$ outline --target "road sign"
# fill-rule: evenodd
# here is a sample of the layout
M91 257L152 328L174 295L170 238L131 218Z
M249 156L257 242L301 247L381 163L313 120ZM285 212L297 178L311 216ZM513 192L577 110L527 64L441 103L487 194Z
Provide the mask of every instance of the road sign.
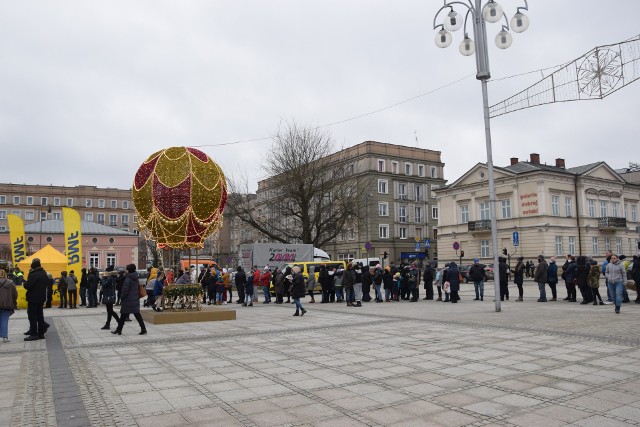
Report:
M519 235L518 231L514 231L513 234L513 246L519 246Z
M365 249L367 250L371 250L373 247L371 243L370 242L366 242L368 243L365 243Z
M417 242L415 244L415 251L419 251L420 249L420 244L421 243Z
M458 243L457 241L453 243L453 249L456 250L456 251L460 249L460 246L459 241Z
M425 239L424 242L424 247L426 248L430 248L430 239Z

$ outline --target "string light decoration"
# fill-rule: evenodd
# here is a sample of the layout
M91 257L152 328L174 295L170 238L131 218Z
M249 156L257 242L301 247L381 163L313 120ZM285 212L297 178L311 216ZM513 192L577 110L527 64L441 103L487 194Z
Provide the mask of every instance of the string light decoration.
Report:
M147 158L135 174L132 191L134 207L136 211L140 230L148 237L156 241L158 248L168 248L177 249L200 248L204 247L204 240L222 226L224 208L227 201L227 190L226 179L219 165L206 154L194 148L186 147L172 147L156 152Z

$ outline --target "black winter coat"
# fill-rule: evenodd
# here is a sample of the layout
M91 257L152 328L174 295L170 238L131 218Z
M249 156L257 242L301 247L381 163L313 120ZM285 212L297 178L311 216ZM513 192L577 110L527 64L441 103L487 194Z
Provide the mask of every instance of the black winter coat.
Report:
M303 298L305 295L305 282L304 278L301 273L296 273L298 274L293 274L293 278L292 283L291 290L290 290L292 298Z
M28 279L23 284L25 289L27 290L26 295L26 299L28 303L43 304L46 300L46 291L49 284L49 280L47 274L41 266L37 268L29 271Z
M140 313L139 290L138 273L134 272L132 273L126 273L121 292L121 312L128 314Z
M102 297L104 302L109 298L113 298L115 301L115 295L116 285L118 278L115 276L110 275L104 277L101 284L102 290Z

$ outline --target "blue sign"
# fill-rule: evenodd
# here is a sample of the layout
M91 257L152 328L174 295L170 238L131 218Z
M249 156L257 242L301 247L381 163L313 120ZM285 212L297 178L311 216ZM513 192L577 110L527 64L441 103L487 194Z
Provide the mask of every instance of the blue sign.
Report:
M516 231L514 231L513 234L513 246L519 246L519 233Z
M420 244L421 243L417 242L415 244L415 250L418 251L420 250Z
M424 253L422 252L401 252L400 257L402 259L425 259L426 257Z
M425 239L424 242L424 247L426 248L430 248L430 239Z

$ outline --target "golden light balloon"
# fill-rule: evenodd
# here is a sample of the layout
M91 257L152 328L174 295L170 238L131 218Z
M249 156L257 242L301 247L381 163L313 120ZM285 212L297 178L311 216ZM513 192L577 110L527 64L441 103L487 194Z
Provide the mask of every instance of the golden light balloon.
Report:
M195 248L203 248L204 239L222 227L223 212L227 199L226 179L220 167L206 154L196 149L188 147L171 147L152 154L139 168L135 176L132 189L133 201L140 229L157 242L159 248L165 247L178 249Z

